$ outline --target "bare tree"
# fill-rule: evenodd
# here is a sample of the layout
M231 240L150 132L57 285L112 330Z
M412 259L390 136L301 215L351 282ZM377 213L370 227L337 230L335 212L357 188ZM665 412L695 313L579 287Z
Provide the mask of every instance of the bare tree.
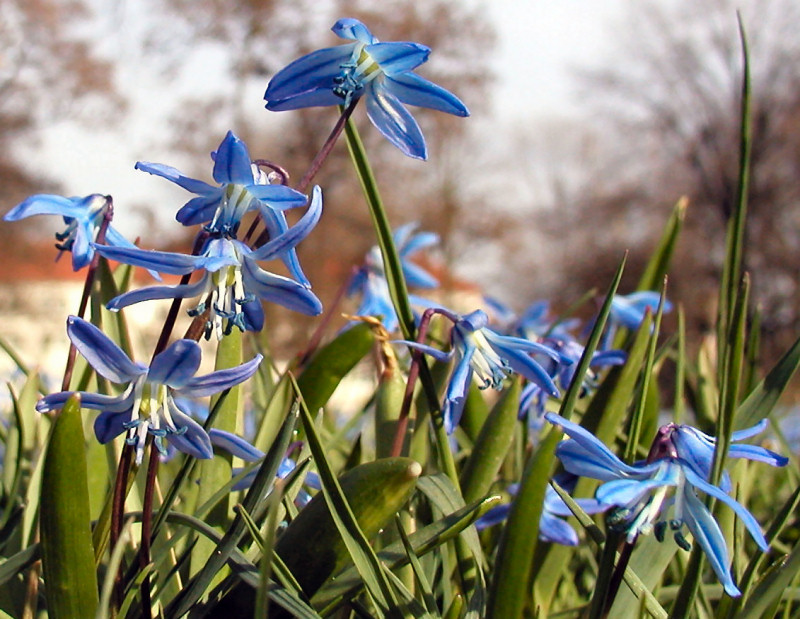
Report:
M581 287L609 274L624 248L632 249L631 282L659 234L671 206L683 194L690 199L685 231L671 282L671 295L685 302L694 332L707 329L714 314L715 291L724 253L725 226L736 198L742 57L737 28L736 6L743 5L742 18L751 45L753 144L746 264L753 274L754 298L763 308L765 343L776 350L785 346L787 337L798 332L800 321L796 309L800 300L800 230L798 223L800 157L800 45L795 35L800 24L800 6L790 0L769 0L738 3L718 0L700 3L685 1L674 4L647 2L631 4L631 14L618 38L623 46L606 69L582 75L583 100L598 123L595 129L596 140L608 147L599 155L605 162L566 199L569 216L548 219L568 245L593 249L593 253L564 264L568 282Z

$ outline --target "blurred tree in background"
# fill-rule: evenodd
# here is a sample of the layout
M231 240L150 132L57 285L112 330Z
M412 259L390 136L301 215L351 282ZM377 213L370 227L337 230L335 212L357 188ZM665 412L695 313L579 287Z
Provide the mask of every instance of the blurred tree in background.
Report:
M764 344L771 358L787 348L800 328L800 118L800 42L796 35L800 22L800 5L790 0L738 2L715 0L711 2L632 3L625 27L620 29L616 62L607 62L604 69L581 74L582 98L592 126L582 133L572 129L567 139L573 147L565 158L576 174L551 174L556 218L549 209L539 224L569 250L561 254L559 287L554 292L573 299L592 286L605 286L626 248L631 250L627 281L633 286L641 273L642 263L661 232L672 207L682 195L689 198L686 222L670 280L669 298L682 301L688 314L690 334L697 336L710 330L716 309L716 293L724 252L724 232L736 195L742 63L735 11L740 6L751 52L753 140L745 264L754 273L751 299L762 307Z
M0 202L5 210L30 194L57 190L56 184L49 172L35 161L23 165L15 146L32 138L32 134L43 124L62 118L91 115L95 118L121 105L111 82L112 65L92 55L91 38L76 32L87 17L86 7L78 1L58 0L0 0L0 129ZM0 226L0 240L7 256L17 252L13 251L23 241L19 231L36 223L27 221L16 227Z
M791 0L631 2L625 24L612 34L620 49L597 70L579 76L584 114L577 118L503 122L489 114L495 35L483 8L454 0L372 2L251 0L105 2L100 0L0 0L0 197L7 208L34 191L72 193L75 188L58 186L49 171L19 153L55 122L73 119L94 135L105 132L130 146L135 158L170 164L197 178L210 179L210 153L230 128L247 142L254 157L274 160L298 181L337 118L333 108L303 110L288 114L266 112L261 99L268 80L283 65L314 48L341 43L328 29L340 15L362 18L382 40L416 40L434 49L420 73L460 96L474 113L470 121L415 109L432 151L428 163L400 157L367 122L363 108L355 113L394 224L415 220L443 235L446 271L479 283L519 309L536 298L550 297L562 308L593 287L604 289L624 250L630 250L627 286L632 286L674 203L685 194L690 202L669 296L685 304L692 334L704 334L713 319L725 224L735 195L741 62L735 11L741 4L752 53L754 137L746 265L754 271L753 299L763 306L765 342L774 354L800 328L798 274L800 270L800 75L799 5ZM374 240L362 196L353 190L352 171L343 142L316 180L325 190L326 210L313 242L299 248L305 269L326 303ZM167 188L168 182L141 174L140 186L153 189L154 200L139 204L115 195L120 210L138 209L144 221L163 230L187 195ZM5 243L20 242L19 228L0 227ZM184 248L188 240L172 237L174 248ZM144 240L164 248L164 237ZM516 79L526 79L525 66L519 66Z

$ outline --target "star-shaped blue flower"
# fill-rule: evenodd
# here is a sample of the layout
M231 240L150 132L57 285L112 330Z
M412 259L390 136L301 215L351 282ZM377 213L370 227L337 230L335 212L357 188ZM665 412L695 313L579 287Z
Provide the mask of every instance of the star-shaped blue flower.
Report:
M109 207L111 198L100 194L93 194L83 197L65 197L47 194L37 194L30 197L14 207L2 218L6 221L16 221L37 215L55 215L63 217L67 227L64 232L55 234L59 242L56 246L60 251L71 251L73 270L77 271L89 264L94 256L92 242L96 240L97 234ZM116 229L109 225L105 235L106 243L111 246L133 248L133 244L123 237Z
M137 162L135 168L164 178L197 195L186 203L176 214L176 220L187 226L205 224L210 233L235 238L243 215L248 211L257 209L272 239L289 229L283 210L304 206L307 202L307 196L282 184L269 184L267 176L252 162L246 144L230 130L215 152L211 154L214 163L213 176L218 185L212 185L201 180L189 178L175 168L157 163ZM281 257L292 275L306 286L310 285L300 266L294 249L288 249Z
M727 548L720 528L707 506L697 495L698 490L724 503L738 515L757 544L764 552L769 548L758 523L746 508L729 496L730 482L723 481L719 487L708 482L715 445L714 439L689 426L669 424L660 429L646 462L627 465L587 430L553 413L546 413L546 419L561 428L570 438L559 445L556 452L566 470L573 474L605 481L598 489L595 496L601 504L618 507L608 522L626 531L628 543L633 543L639 534L648 534L653 528L657 537L662 540L668 526L672 530L677 543L686 550L690 546L681 533L685 524L704 552L728 595L739 596L740 592L732 579ZM761 447L737 445L730 448L729 455L765 462L777 466L787 465L787 459ZM764 423L732 435L732 441L738 441L764 429ZM673 511L668 521L663 513L671 503ZM666 494L674 487L674 497L669 501Z
M306 237L319 220L322 209L321 189L315 186L309 208L297 224L257 249L251 249L241 241L219 236L208 239L200 254L196 256L167 252L97 246L97 250L101 255L120 262L175 275L185 275L197 271L204 271L203 275L196 283L174 286L153 286L125 293L111 300L106 308L116 311L133 304L149 300L173 298L189 298L202 295L201 301L189 314L201 315L206 309L210 310L206 333L209 337L212 329L220 339L235 326L241 330L258 331L263 328L264 314L259 300L269 301L308 315L318 315L322 310L322 305L314 293L307 287L290 278L267 272L259 267L257 263L284 255Z
M218 393L243 382L255 373L262 358L259 354L250 361L239 366L195 377L201 361L201 348L195 341L183 339L172 343L167 349L155 356L149 367L131 360L123 350L94 325L78 317L70 316L67 322L68 336L77 349L100 375L114 383L128 385L124 392L117 396L78 391L82 407L101 411L94 423L95 436L102 443L107 443L120 434L127 432L126 442L136 446L136 462L141 463L148 433L155 437L155 445L162 453L166 453L165 439L180 451L201 459L207 459L213 456L211 441L205 430L176 405L175 397L199 398ZM48 412L62 408L73 392L60 392L43 397L36 405L37 412Z
M418 342L403 341L399 342L422 351L440 361L448 362L455 357L455 367L447 387L443 412L444 422L447 432L451 433L459 423L469 386L476 375L483 389L490 387L500 390L503 382L512 372L516 372L538 385L552 396L558 396L559 392L550 375L530 354L540 354L555 359L560 358L557 352L542 344L519 338L500 335L488 328L488 316L480 309L463 316L439 308L438 312L450 318L454 324L451 330L451 348L447 353Z
M318 50L296 60L280 71L270 80L265 95L267 110L279 111L318 106L349 105L352 100L365 97L368 116L375 127L393 144L409 157L427 159L426 144L419 126L404 104L430 108L463 117L470 115L468 109L456 96L439 86L412 72L427 60L431 50L426 46L411 42L380 42L361 21L351 18L342 18L331 29L339 37L354 42L340 46Z

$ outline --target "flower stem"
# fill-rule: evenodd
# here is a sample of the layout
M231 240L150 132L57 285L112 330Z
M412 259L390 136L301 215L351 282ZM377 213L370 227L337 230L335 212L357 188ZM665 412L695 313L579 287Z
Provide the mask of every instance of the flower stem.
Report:
M308 169L296 187L299 192L305 193L316 175L329 155L343 131L358 101L356 98L345 108L341 110L340 116L323 145L314 158ZM255 160L256 165L264 165L271 168L281 176L283 184L288 184L289 175L284 169L264 160ZM243 239L246 244L250 242L261 219L259 214L253 221ZM266 234L265 230L257 239L256 246L264 242L269 238L261 239Z
M150 557L152 529L153 500L155 483L159 462L159 452L150 440L150 453L142 511L141 536L141 542L139 550L139 570L145 570L150 562ZM149 576L143 579L140 588L142 611L142 616L148 619L152 618L151 609L151 595L150 580Z
M419 375L420 367L424 359L423 352L415 348L412 353L412 359L409 371L404 395L402 403L391 453L392 457L400 456L405 439L408 426L408 420L416 382ZM431 319L437 311L435 308L429 308L424 312L419 325L417 333L417 343L423 343L427 335L428 327Z
M315 157L305 174L301 179L296 188L300 193L305 193L324 162L327 158L344 129L359 99L354 99L348 106L342 109L340 116L322 147Z

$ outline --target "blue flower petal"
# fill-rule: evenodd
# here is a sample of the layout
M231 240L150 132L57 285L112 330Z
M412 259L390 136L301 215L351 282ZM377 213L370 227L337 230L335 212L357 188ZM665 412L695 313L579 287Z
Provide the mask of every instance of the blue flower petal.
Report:
M287 186L278 184L269 184L265 185L257 184L248 186L248 192L253 196L273 209L278 210L284 210L304 206L308 200L306 196L300 192Z
M409 157L427 160L427 149L424 137L416 121L410 113L405 109L400 101L375 80L366 87L371 93L366 98L368 117L376 128L393 144Z
M245 289L264 300L276 303L297 312L313 316L320 314L322 310L322 304L311 290L289 278L270 273L258 267L256 263L246 257L242 266L242 273Z
M638 501L639 499L653 490L668 485L674 485L675 480L653 479L645 479L641 480L633 479L617 479L606 482L597 489L595 496L600 503L608 505L626 506Z
M288 231L289 227L284 213L271 208L261 207L260 210L261 217L267 231L270 239L274 239ZM310 282L304 273L299 262L295 248L292 248L282 253L278 254L278 256L286 266L291 276L304 286L310 287Z
M258 354L248 362L235 367L218 370L206 375L192 378L188 380L179 388L175 389L176 394L194 398L212 395L239 384L250 378L257 370L262 360L262 355Z
M578 536L575 530L565 521L545 511L541 513L539 528L539 538L548 542L569 546L576 546L579 542Z
M343 104L345 100L333 93L331 86L327 85L281 99L270 99L266 105L266 108L271 111L286 111L311 107L324 107Z
M685 522L695 540L704 551L713 569L728 595L736 598L742 594L735 585L731 576L726 543L717 523L705 505L689 487L685 487L683 496L686 507L684 514Z
M129 382L146 373L148 368L132 361L123 350L99 329L88 321L75 316L70 316L67 321L67 331L70 339L76 348L87 361L101 376L115 383L124 383Z
M404 74L387 75L385 79L385 87L398 99L405 104L433 109L461 117L466 117L470 114L468 109L460 99L445 89L414 73L402 73Z
M101 245L93 244L97 251L104 257L123 263L173 275L184 275L195 271L204 258L200 256L194 256L178 253L123 247L114 247L107 245Z
M340 74L342 70L341 65L350 60L355 49L355 43L317 50L295 60L278 72L269 82L264 97L267 102L266 109L275 110L274 103L300 96L322 87L326 88L329 95L336 98L339 102L343 101L332 92L333 78Z
M201 224L212 220L222 200L222 189L216 189L214 193L205 194L191 199L182 207L178 211L176 215L176 220L180 223L186 226L192 226Z
M6 213L3 218L6 221L17 221L34 215L58 215L84 221L88 214L85 206L75 198L68 198L56 195L44 194L38 194L29 197Z
M253 184L253 174L249 152L244 142L231 131L228 132L217 150L212 156L214 160L213 177L219 184L235 184L247 186Z
M148 382L163 384L178 389L184 386L194 375L200 366L202 354L200 346L194 340L182 339L174 342L153 358L147 378ZM194 395L186 393L187 397Z
M380 68L386 76L391 76L412 70L427 61L431 50L427 46L412 42L381 42L366 46L365 50L373 60L379 64Z
M166 439L180 451L199 459L209 459L213 457L213 450L209 436L202 426L178 409L174 404L170 408L170 414L178 432L169 432Z
M606 476L593 478L604 480L616 479L626 476L641 478L657 470L658 463L633 467L624 463L603 443L588 431L580 426L569 421L554 413L546 413L545 418L551 423L561 427L564 432L571 437L574 442L566 441L562 442L557 449L561 459L561 453L575 458L575 464L580 465L582 459L586 458L606 472ZM575 475L590 476L576 470L571 470L562 458L565 468ZM575 448L580 446L580 450Z
M369 45L377 42L377 40L366 25L357 19L353 18L341 18L333 25L331 29L335 34L341 38L351 40L355 40Z
M215 428L211 428L208 432L212 445L222 449L247 462L255 462L260 460L265 457L265 453L255 447L246 440L235 434Z
M727 494L717 487L712 485L700 477L691 468L684 468L684 472L688 481L695 487L721 501L730 507L741 519L750 533L754 540L763 551L768 550L768 544L762 532L759 524L750 512L743 506Z
M253 260L269 260L281 254L294 247L310 233L321 217L322 209L322 193L319 187L315 186L312 193L312 198L308 209L297 223L282 234L253 251L245 250Z
M95 420L94 425L94 429L97 440L102 444L106 444L127 430L125 424L131 420L130 414L115 412L102 412Z
M132 393L127 395L107 395L84 392L76 392L81 401L81 407L94 410L117 412L123 412L131 408L133 401ZM36 407L37 412L44 413L61 409L75 392L68 392L60 392L48 395L42 398L37 402Z
M220 191L218 187L215 187L203 181L185 176L182 172L173 167L161 164L140 161L136 163L135 169L143 171L164 178L193 193L201 195L215 194L219 195Z
M112 311L117 311L130 305L145 301L152 300L193 297L198 295L205 290L209 279L208 274L204 278L193 284L170 286L153 286L135 290L123 294L116 297L109 302L106 307Z

